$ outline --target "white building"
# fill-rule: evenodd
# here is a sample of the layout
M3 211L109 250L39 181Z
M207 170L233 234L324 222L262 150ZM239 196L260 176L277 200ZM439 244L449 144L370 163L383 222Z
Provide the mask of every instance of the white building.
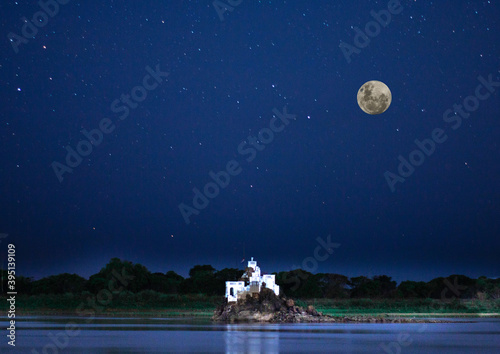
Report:
M243 297L247 294L259 293L263 285L274 292L279 297L279 286L275 284L275 275L262 275L256 261L254 261L252 257L248 264L247 269L250 269L248 276L249 276L247 285L245 285L245 281L226 281L226 291L225 296L228 302L236 302L238 298Z

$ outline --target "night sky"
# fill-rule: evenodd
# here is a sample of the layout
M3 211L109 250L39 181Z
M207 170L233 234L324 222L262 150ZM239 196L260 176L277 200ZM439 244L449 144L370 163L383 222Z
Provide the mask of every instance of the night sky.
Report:
M265 273L300 267L309 271L371 276L386 274L397 280L424 280L452 274L500 277L500 125L500 1L433 1L293 1L175 1L71 1L49 2L44 11L36 1L4 1L0 4L1 51L0 66L1 203L0 208L1 257L5 266L8 242L15 244L17 273L36 278L66 272L88 276L99 271L113 256L139 263L156 272L175 271L184 276L195 264L242 268L253 255ZM392 104L384 114L368 115L359 108L356 98L358 89L369 80L383 81L392 91ZM332 254L320 247L319 237Z

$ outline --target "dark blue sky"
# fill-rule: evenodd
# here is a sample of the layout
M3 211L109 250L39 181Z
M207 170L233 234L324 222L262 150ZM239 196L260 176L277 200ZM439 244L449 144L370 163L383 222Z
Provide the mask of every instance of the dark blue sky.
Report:
M8 235L0 245L5 260L7 242L16 244L18 273L36 277L67 272L90 276L115 257L141 263L153 271L173 270L183 275L195 264L210 264L217 268L241 267L240 259L254 256L265 272L288 270L308 262L311 271L340 273L349 276L387 274L399 281L408 279L423 280L451 274L499 276L500 226L500 131L499 126L500 108L500 4L496 1L403 1L399 7L394 1L243 1L220 16L211 1L109 1L89 3L76 0L43 9L34 1L1 2L0 108L1 170L0 232ZM385 82L392 91L392 106L382 115L369 116L357 106L357 90L370 79ZM233 175L218 182L225 186L187 225L178 206L193 206L194 187L201 191L212 179L208 173L226 170L228 162ZM392 190L383 174L396 176L401 159L410 160L420 165ZM431 139L436 128L446 135L446 141L436 144L430 157L416 151L415 140ZM326 241L329 234L332 242L340 244L328 258L313 264L318 236ZM389 9L393 12L386 26L375 25L372 13ZM362 46L346 59L339 45ZM357 35L356 27L373 32L369 42ZM66 155L76 149L85 157L71 157L67 166ZM282 114L284 107L295 120ZM95 134L87 139L82 130Z

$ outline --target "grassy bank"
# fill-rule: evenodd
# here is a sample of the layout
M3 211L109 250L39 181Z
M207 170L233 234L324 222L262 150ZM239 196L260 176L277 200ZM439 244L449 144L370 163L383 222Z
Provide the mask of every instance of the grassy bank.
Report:
M383 299L379 300L365 299L347 299L343 300L331 299L313 299L305 302L314 306L318 311L335 316L340 316L357 314L372 315L382 315L386 314L404 316L434 316L438 315L475 316L482 314L496 314L500 313L500 300L460 300L456 299L448 301L429 299ZM299 301L300 305L304 302Z
M146 318L160 318L183 317L209 318L213 315L214 309L206 310L171 309L133 309L107 308L102 311L96 312L95 317L105 317ZM38 309L20 309L17 315L20 316L80 316L83 318L93 317L87 313L80 315L74 310L53 309L49 308L40 308Z
M145 291L137 294L129 293L122 293L108 297L98 298L94 295L89 293L56 295L16 296L16 311L18 315L79 315L88 316L92 310L97 316L154 317L188 316L203 317L211 316L217 305L224 302L224 298L220 296L188 295L171 295ZM449 301L426 299L383 299L379 300L365 299L308 299L306 300L296 300L297 305L302 306L312 305L319 311L325 314L336 316L357 315L427 316L480 316L486 314L495 314L499 317L500 309L500 300L460 300L456 299ZM6 312L8 304L4 296L0 301L0 309Z
M73 315L90 316L91 312L98 316L152 316L161 317L184 316L210 316L217 305L224 301L224 297L219 296L191 295L177 295L163 294L147 291L135 294L131 293L122 293L106 297L97 297L90 293L55 295L38 295L34 296L18 295L16 299L16 313L20 315ZM0 298L0 308L5 314L8 304L5 298Z

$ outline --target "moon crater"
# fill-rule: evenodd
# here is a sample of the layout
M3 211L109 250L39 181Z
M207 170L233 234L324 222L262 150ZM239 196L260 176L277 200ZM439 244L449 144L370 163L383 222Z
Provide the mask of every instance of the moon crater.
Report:
M357 97L358 104L362 110L366 113L371 115L375 115L380 114L386 111L389 107L392 101L392 95L390 90L387 85L379 81L374 80L367 82L360 88L358 92Z

